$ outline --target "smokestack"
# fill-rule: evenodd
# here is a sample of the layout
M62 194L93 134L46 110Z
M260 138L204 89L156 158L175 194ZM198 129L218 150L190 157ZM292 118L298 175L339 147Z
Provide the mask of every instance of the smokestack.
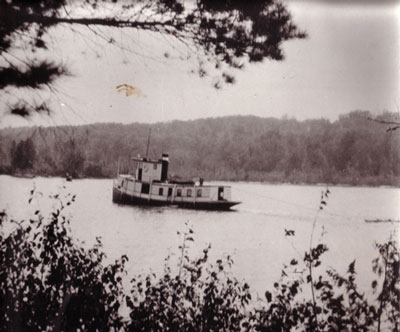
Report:
M163 182L168 180L168 172L169 158L168 154L164 153L162 155L161 161L162 159L162 166L161 177L161 181Z

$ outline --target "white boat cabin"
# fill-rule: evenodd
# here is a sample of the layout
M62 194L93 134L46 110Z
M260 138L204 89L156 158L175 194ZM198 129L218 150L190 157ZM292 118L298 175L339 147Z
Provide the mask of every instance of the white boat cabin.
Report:
M135 173L135 177L137 181L148 182L148 183L156 181L163 182L167 181L168 177L168 170L169 158L167 154L163 154L161 159L157 160L149 160L151 159L136 157L138 158L132 158L133 161L137 162L136 172Z

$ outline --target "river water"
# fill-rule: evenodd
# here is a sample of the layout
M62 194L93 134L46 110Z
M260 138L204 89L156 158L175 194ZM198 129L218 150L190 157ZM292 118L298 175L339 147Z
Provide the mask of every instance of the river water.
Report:
M64 211L71 219L71 226L74 236L89 246L95 242L96 236L101 236L108 259L113 260L125 254L129 257L128 271L129 275L152 272L158 273L162 271L165 257L170 253L177 254L180 241L176 231L184 231L186 221L190 224L194 231L195 242L190 244L191 257L196 257L210 242L212 261L226 254L232 255L235 262L231 272L238 278L246 280L255 291L261 293L272 288L273 282L279 279L282 266L293 258L300 260L309 246L314 219L319 206L321 192L326 187L320 186L277 185L258 183L224 183L232 186L232 198L243 202L231 212L214 212L179 209L171 207L145 208L112 204L112 180L85 179L68 182L61 178L39 178L29 179L0 176L0 210L6 209L13 218L25 218L38 209L44 213L60 203L48 196L57 194L65 196L69 193L76 195L76 201ZM398 238L399 223L366 223L364 219L400 219L400 188L329 187L330 195L325 209L318 214L313 238L314 244L320 240L328 245L330 251L323 256L324 268L332 267L341 272L345 272L348 265L355 259L359 285L366 290L372 280L371 261L376 255L373 243L386 241L392 233ZM31 204L27 204L30 192L35 187L34 198ZM295 231L295 237L285 237L285 229Z

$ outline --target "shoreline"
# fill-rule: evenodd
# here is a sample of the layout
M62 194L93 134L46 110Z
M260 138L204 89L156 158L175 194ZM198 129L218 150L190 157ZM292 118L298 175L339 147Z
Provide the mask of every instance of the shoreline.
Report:
M400 184L398 185L379 184L377 185L364 184L334 183L322 183L320 182L316 183L298 182L272 181L250 180L237 180L215 179L206 179L205 182L220 182L227 183L250 184L282 185L304 186L331 187L340 187L347 188L345 187L360 188L381 188L400 189ZM22 174L0 174L0 176L6 176L14 178L28 179L43 178L56 178L63 179L67 182L66 178L63 176L48 176L44 175ZM76 178L72 178L72 181L83 180L113 180L115 177L80 177Z

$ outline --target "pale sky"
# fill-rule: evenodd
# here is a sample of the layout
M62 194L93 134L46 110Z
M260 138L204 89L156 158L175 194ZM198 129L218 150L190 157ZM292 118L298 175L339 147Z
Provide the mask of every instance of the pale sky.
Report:
M143 122L147 123L176 120L184 120L231 115L254 115L264 117L293 117L299 120L322 117L334 120L341 114L358 109L379 113L384 110L395 111L400 104L400 47L399 3L392 1L379 5L367 5L354 1L352 5L341 5L345 1L290 1L287 5L299 27L307 31L309 38L284 43L285 61L265 61L261 64L247 65L241 72L234 72L237 82L217 90L212 86L216 79L214 73L202 78L190 72L197 69L195 61L181 60L177 56L187 54L186 49L171 50L171 45L176 45L173 40L157 35L120 29L110 34L126 48L122 50L105 43L85 28L73 33L64 29L58 29L52 33L54 56L69 66L72 76L59 80L56 85L57 95L49 95L55 112L51 118L44 116L34 117L28 121L11 117L1 118L0 126L19 125L48 125L81 124L100 122ZM120 84L129 84L140 90L142 94L126 96L115 88ZM169 58L163 57L167 51ZM81 33L89 37L82 38Z

